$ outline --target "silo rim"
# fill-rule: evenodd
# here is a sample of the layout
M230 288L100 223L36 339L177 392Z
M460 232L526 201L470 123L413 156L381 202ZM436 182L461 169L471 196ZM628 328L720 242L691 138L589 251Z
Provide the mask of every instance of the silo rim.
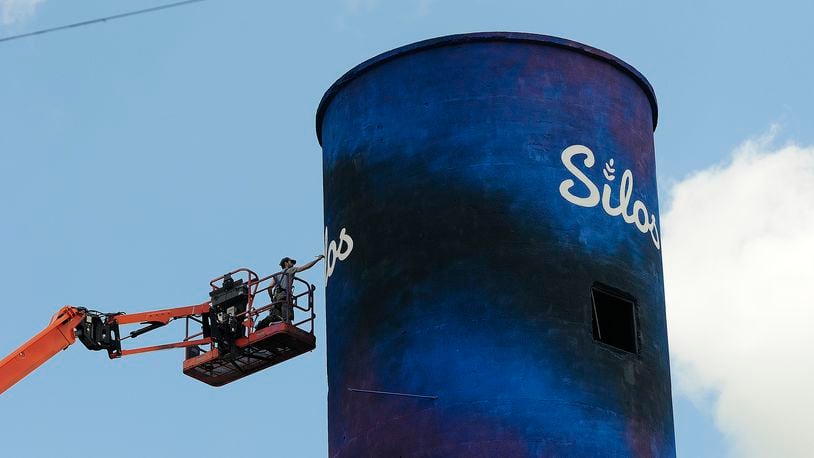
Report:
M322 136L321 127L325 111L336 94L348 83L363 73L385 62L400 56L433 48L464 43L469 43L487 41L499 41L530 42L561 47L583 53L608 63L631 76L644 91L649 99L651 106L654 132L657 126L658 114L658 108L654 90L648 80L632 66L611 54L590 46L574 41L552 36L529 33L511 32L478 32L445 36L421 41L397 48L378 55L361 63L347 72L330 86L321 99L316 115L316 126L318 141L322 146Z

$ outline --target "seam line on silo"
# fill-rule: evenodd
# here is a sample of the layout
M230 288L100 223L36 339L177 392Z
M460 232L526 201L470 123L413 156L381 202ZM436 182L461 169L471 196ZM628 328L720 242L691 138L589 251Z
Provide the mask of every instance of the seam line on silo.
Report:
M433 400L438 399L438 396L433 396L414 394L404 393L390 392L373 390L369 390L353 388L348 388L348 391L355 392L374 394L388 395L397 396L418 398L429 399Z

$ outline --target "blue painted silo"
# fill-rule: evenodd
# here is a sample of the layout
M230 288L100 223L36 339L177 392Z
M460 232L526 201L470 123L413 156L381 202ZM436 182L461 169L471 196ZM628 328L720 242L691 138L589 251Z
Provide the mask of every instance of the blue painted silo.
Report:
M416 43L382 54L352 69L327 91L317 111L317 133L323 148L327 292L327 336L329 395L329 451L331 456L670 456L675 454L658 217L653 135L657 112L654 93L645 78L629 65L602 51L564 39L520 33L479 33L445 37Z

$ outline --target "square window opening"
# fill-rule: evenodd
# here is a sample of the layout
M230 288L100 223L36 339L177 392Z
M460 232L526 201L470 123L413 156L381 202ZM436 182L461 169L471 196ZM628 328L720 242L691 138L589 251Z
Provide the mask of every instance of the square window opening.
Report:
M594 286L592 290L592 323L594 340L630 353L637 353L638 349L636 321L636 309L635 300L623 293L612 292L605 288Z

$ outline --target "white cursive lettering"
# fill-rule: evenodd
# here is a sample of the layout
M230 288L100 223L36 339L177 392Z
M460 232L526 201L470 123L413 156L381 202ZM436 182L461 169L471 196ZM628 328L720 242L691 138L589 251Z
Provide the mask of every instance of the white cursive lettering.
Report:
M333 272L338 261L344 261L350 254L353 249L354 243L353 239L346 233L346 228L342 228L339 235L339 243L333 240L328 244L328 229L326 225L324 233L325 253L326 262L325 267L325 273L326 285Z
M635 200L632 205L632 211L629 212L631 198L633 191L633 176L630 170L626 168L619 183L618 197L619 203L616 207L612 206L610 201L612 192L610 185L606 183L603 187L601 197L602 208L610 216L621 216L626 223L635 225L638 230L643 233L649 233L656 249L660 250L660 241L655 214L651 215L642 200ZM571 179L562 180L559 187L560 194L568 201L576 205L589 208L597 206L600 202L600 194L597 186L572 162L572 158L577 155L586 155L583 164L588 168L594 167L595 159L594 153L587 147L583 145L573 145L563 150L561 157L562 162L566 169L588 189L588 197L579 197L569 191L576 183ZM615 172L613 158L604 165L603 173L606 179L610 182L615 179Z
M583 162L586 167L591 168L595 161L593 152L588 148L582 145L571 145L562 152L562 161L566 168L580 181L585 185L589 192L588 197L579 197L571 193L570 190L575 184L573 180L569 179L564 180L560 185L559 190L562 196L570 202L583 207L594 207L599 203L600 199L598 189L590 179L571 162L572 157L583 153L586 157Z

